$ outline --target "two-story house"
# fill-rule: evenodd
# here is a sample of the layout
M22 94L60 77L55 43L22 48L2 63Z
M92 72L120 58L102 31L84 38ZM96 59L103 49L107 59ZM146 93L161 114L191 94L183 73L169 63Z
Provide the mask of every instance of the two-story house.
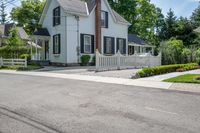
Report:
M86 3L82 0L47 0L40 20L42 27L36 30L33 36L34 39L42 41L43 43L42 60L48 60L53 63L70 64L75 64L80 63L80 57L85 54L89 55L94 56L97 48L100 53L108 55L114 55L119 49L122 54L128 54L128 27L131 25L126 20L115 11L111 8L107 0L88 0Z

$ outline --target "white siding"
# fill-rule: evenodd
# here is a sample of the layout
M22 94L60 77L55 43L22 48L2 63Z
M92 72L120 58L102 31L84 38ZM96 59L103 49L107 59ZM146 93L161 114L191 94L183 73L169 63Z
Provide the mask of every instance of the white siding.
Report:
M57 26L53 27L53 9L59 6L58 2L55 0L51 0L51 3L48 10L43 22L43 27L48 29L49 32L51 36L51 39L49 44L50 46L50 52L49 50L50 56L50 60L51 62L62 63L78 63L77 47L81 48L80 47L80 35L81 33L86 34L90 34L95 36L95 12L94 8L89 17L84 17L80 16L79 27L78 29L77 21L74 15L66 14L62 8L61 9L61 24ZM115 37L115 44L116 42L116 38L126 38L127 41L128 31L128 26L126 25L116 24L113 19L110 13L109 14L109 25L108 29L104 28L102 28L102 52L103 50L103 38L104 36L108 36ZM59 55L54 55L53 52L53 35L55 35L56 34L61 34L61 54ZM107 6L104 1L105 0L102 0L102 10L110 12ZM79 30L79 34L77 34L78 32Z
M126 25L119 24L115 23L115 22L111 14L109 9L104 0L102 0L102 9L103 11L107 11L108 13L108 28L102 28L102 51L103 53L103 49L104 45L103 46L104 40L103 42L104 36L108 36L113 37L115 38L115 52L116 50L116 38L121 38L125 38L127 42L128 34L128 26ZM127 48L125 49L128 49L128 45L127 43ZM128 50L127 51L128 53Z

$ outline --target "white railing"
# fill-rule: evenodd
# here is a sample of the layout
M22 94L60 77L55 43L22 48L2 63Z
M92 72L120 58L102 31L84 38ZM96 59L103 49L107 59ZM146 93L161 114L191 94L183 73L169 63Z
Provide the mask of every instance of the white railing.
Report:
M160 66L161 64L161 54L160 54L157 56L153 56L149 53L141 55L135 54L136 55L131 55L127 56L120 54L120 52L112 56L107 56L100 54L97 50L96 55L96 71L108 70L123 69L134 68L138 68L154 66Z
M31 56L31 60L36 60L40 61L41 59L41 54L39 52L38 54L34 54Z
M0 66L16 66L23 67L27 67L27 59L5 59L1 57L0 58Z

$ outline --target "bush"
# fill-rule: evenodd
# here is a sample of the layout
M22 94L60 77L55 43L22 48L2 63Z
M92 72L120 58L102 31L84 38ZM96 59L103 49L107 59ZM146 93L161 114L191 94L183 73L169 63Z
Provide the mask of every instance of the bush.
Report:
M194 63L189 63L191 64L178 64L170 65L158 66L146 68L144 68L136 74L136 77L141 77L139 78L146 77L157 75L168 73L173 72L179 71L190 70L196 69L198 68L198 64Z
M81 58L81 64L84 66L88 65L89 62L91 57L89 56L91 55L82 55Z
M199 66L200 66L200 58L196 58L198 59L196 61Z

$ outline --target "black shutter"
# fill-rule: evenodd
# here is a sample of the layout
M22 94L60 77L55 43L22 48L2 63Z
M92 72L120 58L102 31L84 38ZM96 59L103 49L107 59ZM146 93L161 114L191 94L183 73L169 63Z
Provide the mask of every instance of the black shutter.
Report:
M106 54L106 41L107 37L104 37L104 54Z
M55 8L53 11L53 26L55 26Z
M61 52L61 36L62 35L58 34L58 44L59 42L58 50L59 48L58 53L59 55Z
M53 36L53 54L55 54L55 36Z
M116 52L118 52L119 48L119 38L115 39L117 40L117 47Z
M112 38L112 54L116 53L115 52L115 38Z
M58 7L58 17L57 15L58 26L61 22L61 18L60 16L61 14L60 7Z
M108 12L105 12L106 21L105 19L106 23L105 21L106 24L106 27L104 28L108 28L108 22L109 22L108 18L109 20L108 16Z
M81 53L84 53L84 34L81 34L80 38L81 42Z
M92 54L94 54L95 50L94 37L94 35L91 35L91 44L92 42L91 47L92 51L91 49Z
M123 54L126 54L126 39L123 39Z

